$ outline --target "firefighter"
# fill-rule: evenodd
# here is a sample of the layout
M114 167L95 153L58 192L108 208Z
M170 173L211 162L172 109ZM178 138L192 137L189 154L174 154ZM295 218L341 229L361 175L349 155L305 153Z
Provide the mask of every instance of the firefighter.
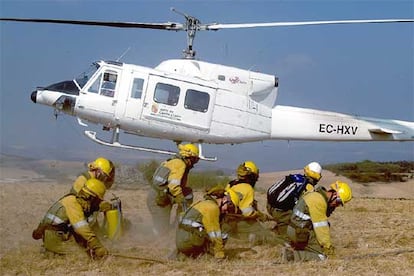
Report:
M257 242L264 242L275 235L260 223L268 219L266 215L258 210L257 202L254 197L255 194L254 189L256 183L259 177L259 169L253 161L245 161L239 165L236 172L237 174L237 178L229 183L226 188L226 191L232 191L237 195L238 199L233 202L237 208L237 213L234 215L230 215L226 216L226 221L223 228L232 235L241 239L249 241L251 246Z
M335 255L335 251L331 241L330 226L328 218L338 206L342 206L352 199L352 191L348 184L340 181L337 181L330 185L329 191L323 187L319 187L312 191L305 193L294 207L293 211L287 231L287 234L290 240L290 246L284 248L282 255L283 261L301 261L324 260Z
M311 162L304 167L304 174L296 174L290 175L285 177L285 181L290 181L297 184L296 185L300 190L296 193L291 195L295 197L294 198L292 204L288 206L276 206L280 198L285 198L286 200L287 195L279 196L279 194L272 194L271 191L273 186L280 183L276 183L269 188L268 193L267 204L266 208L271 217L277 222L273 229L281 239L286 240L287 236L286 232L288 227L293 207L296 203L299 198L305 191L309 191L314 189L314 188L322 177L322 169L321 165L317 162Z
M186 210L187 206L191 205L193 201L193 193L191 188L187 186L187 180L189 172L199 160L199 148L195 145L190 143L188 144L178 144L178 153L172 158L161 163L154 173L152 180L151 187L147 197L147 206L152 216L153 224L153 233L158 236L167 233L171 228L170 219L170 215L173 205L177 203L177 213L179 213Z
M194 204L185 212L180 220L176 234L176 246L178 253L182 254L186 256L195 258L208 253L212 255L217 259L225 259L224 246L227 236L221 229L221 220L226 213L234 213L235 207L231 199L231 195L225 192L224 188L214 187L206 193L203 200Z
M112 161L103 157L99 157L87 164L88 170L80 174L74 182L70 191L70 193L77 194L84 186L88 179L97 179L103 182L107 190L111 188L114 182L115 178L115 167ZM106 212L114 208L111 203L107 201L102 201L99 210L95 212L88 217L88 221L93 229L97 231L100 227L98 221L98 216L99 212Z
M105 185L99 180L92 178L87 181L80 191L76 194L71 193L64 196L51 206L37 228L33 231L32 236L35 239L43 239L43 245L46 250L59 254L68 254L85 252L94 259L98 259L107 255L108 251L101 243L97 237L96 233L92 230L87 221L88 216L99 209L99 205L103 199L106 191Z

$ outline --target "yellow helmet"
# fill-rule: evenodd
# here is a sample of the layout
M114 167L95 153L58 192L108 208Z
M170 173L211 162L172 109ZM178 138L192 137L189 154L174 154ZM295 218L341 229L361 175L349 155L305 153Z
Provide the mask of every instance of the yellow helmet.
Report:
M348 202L352 199L352 191L350 187L347 183L340 181L336 181L336 182L331 184L330 187L332 189L336 191L337 192L337 196L341 199L342 204L344 204Z
M105 174L108 176L111 174L114 168L113 163L110 161L102 157L98 157L96 160L88 164L88 168L91 170L94 170L99 169Z
M235 191L228 187L226 187L225 191L225 195L229 197L235 207L238 207L240 203L240 199L238 195Z
M237 173L238 177L243 178L246 176L254 174L253 175L259 176L259 170L255 163L252 161L246 161L244 162L238 166L237 171Z
M317 181L318 181L321 179L322 175L321 176L322 170L322 168L320 164L316 162L312 162L310 163L304 167L304 172L306 177L307 176Z
M199 150L197 146L193 144L189 143L187 144L180 144L178 145L179 153L181 156L185 158L190 157L199 157Z
M83 186L81 191L85 192L85 193L94 197L98 197L99 199L103 200L106 190L104 183L97 179L93 178L92 178L88 180L87 181L84 186Z

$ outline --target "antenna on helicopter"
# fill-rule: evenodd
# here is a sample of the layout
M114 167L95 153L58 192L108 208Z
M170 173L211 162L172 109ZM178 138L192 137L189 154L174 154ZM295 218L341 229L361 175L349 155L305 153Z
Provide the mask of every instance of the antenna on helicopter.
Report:
M196 31L201 30L200 25L200 20L192 16L190 16L184 13L179 11L172 7L171 11L183 16L186 20L186 22L184 26L184 29L187 33L187 47L184 51L183 49L184 58L189 59L194 59L196 53L197 52L193 50L193 44L196 33Z
M130 51L131 47L128 47L121 55L116 61L118 62Z

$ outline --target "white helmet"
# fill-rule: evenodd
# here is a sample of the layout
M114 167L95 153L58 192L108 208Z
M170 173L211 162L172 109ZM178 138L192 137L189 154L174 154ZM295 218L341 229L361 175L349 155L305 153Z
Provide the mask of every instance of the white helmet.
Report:
M321 165L317 162L312 162L310 163L304 167L304 169L305 175L317 181L319 181L322 176L321 173L322 173L322 169Z

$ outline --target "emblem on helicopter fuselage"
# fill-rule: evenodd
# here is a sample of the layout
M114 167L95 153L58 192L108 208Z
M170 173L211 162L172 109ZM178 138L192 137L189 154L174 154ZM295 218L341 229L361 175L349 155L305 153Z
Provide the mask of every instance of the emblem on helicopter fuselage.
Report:
M238 76L233 76L235 77L230 77L229 80L232 84L238 84L236 83L242 84L246 84L246 82L241 80Z

